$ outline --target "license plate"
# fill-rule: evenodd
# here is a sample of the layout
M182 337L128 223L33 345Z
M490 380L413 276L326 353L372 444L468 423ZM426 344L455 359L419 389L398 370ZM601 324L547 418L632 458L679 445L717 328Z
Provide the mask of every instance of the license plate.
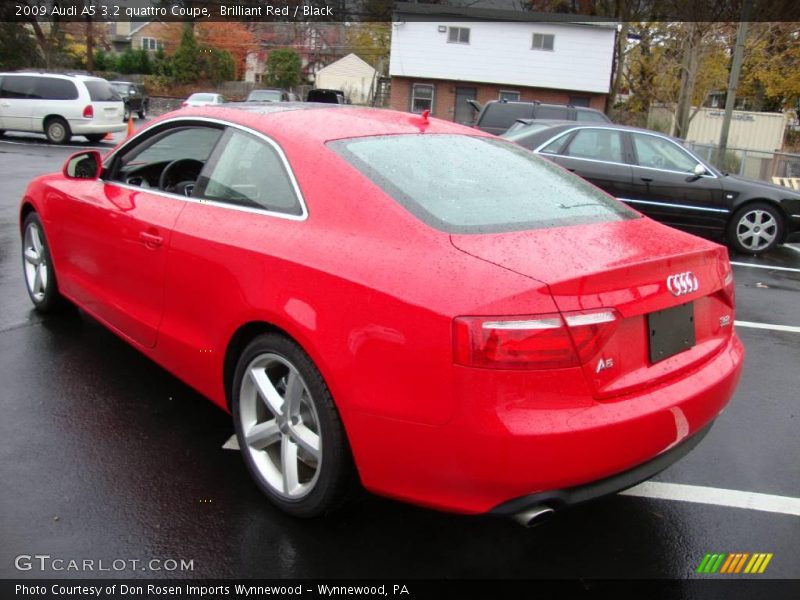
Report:
M651 363L655 363L675 355L692 347L696 344L694 320L694 304L690 302L679 306L647 314L649 341L649 355Z

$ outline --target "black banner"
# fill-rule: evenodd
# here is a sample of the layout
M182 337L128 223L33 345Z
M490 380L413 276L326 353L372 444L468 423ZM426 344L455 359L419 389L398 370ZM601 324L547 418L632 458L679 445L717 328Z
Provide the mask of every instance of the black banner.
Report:
M32 598L55 600L78 598L173 600L178 599L226 599L305 598L309 600L336 598L435 600L482 598L489 600L514 599L560 599L578 597L599 598L603 597L677 600L683 598L722 598L729 600L760 598L775 600L800 598L800 581L732 578L684 580L413 580L239 580L114 580L110 579L50 580L3 580L0 586L0 595L4 600Z
M389 0L4 0L0 8L0 21L83 21L90 19L99 22L126 21L134 22L165 21L308 22L384 22L410 20L441 21L489 20L512 21L688 21L800 21L800 3L796 0L619 0L612 2L600 0L569 1L549 0L421 0L417 2L393 2Z

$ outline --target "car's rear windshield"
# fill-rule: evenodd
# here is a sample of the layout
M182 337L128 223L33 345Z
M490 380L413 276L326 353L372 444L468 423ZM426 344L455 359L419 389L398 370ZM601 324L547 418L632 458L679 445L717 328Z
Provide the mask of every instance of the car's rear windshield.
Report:
M254 91L249 94L248 100L253 101L271 101L280 102L282 94L280 90L260 90L258 91Z
M192 94L189 98L189 100L200 101L208 101L210 102L215 100L215 95L206 93L198 93Z
M89 92L91 100L99 102L106 101L119 101L122 99L117 92L108 81L102 80L86 80L84 83Z
M516 145L502 140L465 135L435 134L418 134L353 138L329 142L329 146L423 222L448 233L489 233L555 227L578 224L616 221L634 218L639 215L576 176Z

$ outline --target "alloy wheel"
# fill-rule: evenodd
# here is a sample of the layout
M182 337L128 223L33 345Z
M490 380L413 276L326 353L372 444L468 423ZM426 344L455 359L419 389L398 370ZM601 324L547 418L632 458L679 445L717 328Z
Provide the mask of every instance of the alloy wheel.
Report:
M31 295L36 302L42 302L45 298L48 280L48 272L47 257L42 240L41 231L36 223L29 223L25 230L23 251L26 282Z
M260 475L276 495L289 500L296 500L304 497L312 491L319 478L322 461L322 441L320 423L316 405L307 385L295 366L284 357L274 353L263 353L251 361L242 380L239 397L241 429L246 447L241 450L248 452Z
M752 251L759 251L773 244L778 234L778 224L775 218L769 212L759 209L754 209L743 214L737 223L736 228L736 234L738 242L746 249Z

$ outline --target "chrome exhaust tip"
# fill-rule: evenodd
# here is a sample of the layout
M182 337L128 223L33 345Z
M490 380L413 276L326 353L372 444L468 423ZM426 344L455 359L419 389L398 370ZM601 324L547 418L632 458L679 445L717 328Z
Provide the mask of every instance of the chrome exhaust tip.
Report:
M524 527L530 528L541 523L554 514L554 509L548 506L537 506L518 512L511 518Z

